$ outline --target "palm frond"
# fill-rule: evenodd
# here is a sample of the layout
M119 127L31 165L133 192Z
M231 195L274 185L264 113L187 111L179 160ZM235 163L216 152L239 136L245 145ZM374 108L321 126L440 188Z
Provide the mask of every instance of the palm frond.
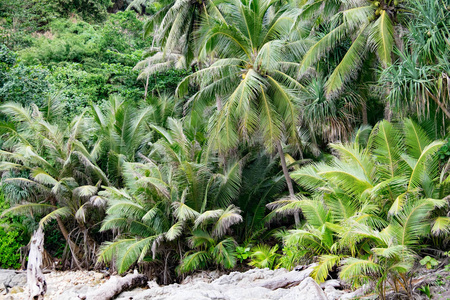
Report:
M373 49L376 51L380 60L385 67L391 64L391 57L393 49L394 41L394 29L391 18L386 10L382 10L380 15L378 19L373 24L370 30L369 39Z
M321 283L325 281L328 276L328 275L332 268L336 265L338 265L342 258L342 256L340 255L323 255L321 256L320 256L318 265L314 267L314 269L312 273L311 272L311 277L319 283Z
M71 209L69 207L65 206L66 207L62 207L55 210L43 217L39 222L39 226L44 227L52 220L56 219L58 217L66 217L73 216Z

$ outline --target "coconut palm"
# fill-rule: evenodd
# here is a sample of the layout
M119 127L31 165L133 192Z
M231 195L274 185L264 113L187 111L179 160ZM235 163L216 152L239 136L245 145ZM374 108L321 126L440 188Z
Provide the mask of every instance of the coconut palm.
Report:
M331 98L326 96L326 80L319 76L305 82L305 89L300 92L299 97L303 112L301 118L302 129L311 132L310 136L315 136L316 139L326 142L344 141L349 140L352 131L358 119L355 116L355 112L362 101L361 97L349 89L344 90L339 96Z
M233 268L236 264L236 256L235 249L237 244L233 238L224 236L231 226L242 221L241 210L230 204L229 208L210 210L206 211L196 217L194 221L194 230L188 240L189 247L193 250L187 252L178 268L180 273L184 273L193 271L197 269L204 269L211 265L212 263L225 269Z
M233 251L229 248L231 239L220 240L232 225L242 220L238 209L229 204L237 195L240 184L240 166L239 162L228 165L222 172L218 172L203 162L202 156L211 154L203 151L196 138L202 137L194 130L199 128L199 121L193 117L185 121L184 126L181 121L169 118L167 131L164 127L153 126L154 130L161 135L161 139L152 145L154 149L149 157L141 157L144 163L124 163L125 189L108 188L99 195L108 202L107 216L100 230L104 231L113 229L119 232L115 241L106 243L102 246L99 261L114 262L119 273L127 270L132 264L142 262L151 252L153 259L159 258L163 263L163 275L162 282L169 283L172 279L170 273L171 265L178 264L170 258L175 254L185 262L179 272L186 272L205 265L184 253L186 246L183 240L197 229L206 232L211 228L208 234L214 241L213 245L193 243L189 244L194 248L206 247L207 255L213 255L219 265L226 267L234 265ZM227 257L217 252L222 246L231 251ZM160 161L157 165L153 159Z
M170 53L176 53L181 54L187 58L193 56L193 35L197 29L201 18L206 14L209 1L197 1L175 0L165 1L143 0L134 0L129 4L128 9L134 9L143 13L142 7L149 7L157 2L160 7L147 21L144 26L144 37L153 36L153 42L157 47L161 47L160 52L165 54Z
M124 161L134 161L140 153L148 153L148 144L152 136L152 131L149 124L152 118L153 107L149 105L141 107L137 107L122 99L118 96L111 96L104 110L94 104L91 111L93 118L93 131L90 141L92 144L92 149L89 154L90 158L100 163L104 164L104 169L108 169L108 176L112 183L120 186L122 181L121 176Z
M199 90L189 101L196 110L212 104L210 100L215 100L216 111L212 119L210 139L216 149L223 153L237 146L240 140L250 142L255 134L260 134L264 144L269 151L278 150L290 193L295 193L289 177L282 146L283 139L294 145L298 145L297 127L299 116L297 94L304 87L292 76L298 66L294 59L305 52L308 42L304 38L289 42L283 39L292 35L292 25L295 19L296 10L286 6L278 8L276 2L267 0L252 2L243 0L221 2L217 7L222 13L220 18L208 19L201 37L199 56L206 59L212 55L219 57L212 64L185 78L177 88L178 97L186 94L189 83L199 84ZM300 30L294 28L296 32L300 35Z
M437 206L443 204L437 204L435 200L425 200L412 200L406 205L402 211L391 218L389 225L380 230L375 230L367 226L356 225L348 229L341 230L340 234L350 234L360 239L364 239L367 246L371 247L368 255L357 258L355 257L347 257L341 261L340 278L356 286L370 282L375 283L381 299L385 299L388 283L399 294L401 286L404 289L409 299L413 297L412 272L417 255L415 251L421 247L420 239L430 234L431 223L429 217L432 210Z
M372 51L376 53L380 63L385 67L392 63L393 48L395 43L394 29L398 22L398 15L402 8L402 4L397 1L383 1L318 1L311 4L307 3L303 8L304 12L300 14L300 18L307 18L317 10L328 9L325 13L326 18L328 12L337 12L327 21L331 23L330 29L318 42L309 49L302 59L299 74L307 74L309 68L315 65L327 53L331 50L333 50L347 39L352 39L351 44L327 80L326 85L326 89L327 95L334 95L342 90L346 82L353 77L361 65L367 53ZM339 6L339 11L335 11L337 3ZM330 5L321 5L322 3Z
M142 13L142 8L149 7L156 3L160 8L147 21L144 26L144 37L153 36L152 45L145 54L145 59L139 62L135 68L142 71L137 79L146 79L148 84L149 77L153 74L172 68L185 69L190 67L196 56L195 47L195 35L203 18L207 18L215 12L208 11L210 0L200 1L176 0L163 1L145 0L135 0L130 3L128 9L134 9Z
M5 141L0 152L3 159L1 163L1 170L6 172L1 184L15 186L15 189L5 189L16 193L6 195L8 199L19 203L3 213L45 215L40 221L40 226L45 226L50 221L56 219L60 230L72 252L74 261L78 268L82 266L89 267L95 258L95 242L91 237L89 231L99 216L99 210L94 208L101 205L93 197L97 192L100 184L109 185L110 183L106 175L90 157L83 141L84 137L89 135L84 116L80 115L74 119L70 125L66 126L56 123L58 111L51 108L57 106L56 98L52 98L45 110L41 111L35 106L29 107L24 107L14 103L6 103L1 106L0 110L6 117L8 121L2 123L2 137ZM80 248L80 242L85 247L83 252ZM84 238L76 238L81 234Z

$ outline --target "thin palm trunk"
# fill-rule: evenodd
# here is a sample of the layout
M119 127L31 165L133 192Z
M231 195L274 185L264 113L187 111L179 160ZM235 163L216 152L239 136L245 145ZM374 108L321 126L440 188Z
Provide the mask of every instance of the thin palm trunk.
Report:
M368 123L367 106L365 99L362 103L362 121L364 125L367 125Z
M288 188L290 197L293 199L295 198L295 195L291 178L290 177L285 158L283 150L280 141L277 141L276 143L281 162L283 172ZM295 224L297 226L299 226L300 222L299 214L297 211L295 214L294 212Z
M148 92L148 88L149 82L150 73L147 74L147 75L145 87L144 98L144 100L146 100ZM149 64L150 66L150 63Z
M450 119L450 113L446 108L444 104L434 95L430 92L428 90L427 93L435 102L441 109L444 113L446 116L446 117Z
M80 250L78 246L70 239L69 234L64 224L59 216L57 216L56 219L61 232L68 245L75 263L79 269L83 269L82 268L77 256L80 252Z
M384 113L384 118L389 122L391 121L392 111L390 105L390 104L391 103L387 102Z

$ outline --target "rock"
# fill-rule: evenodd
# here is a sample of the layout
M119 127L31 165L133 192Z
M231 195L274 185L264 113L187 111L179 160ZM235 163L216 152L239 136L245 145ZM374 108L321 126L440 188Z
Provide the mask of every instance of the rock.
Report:
M347 300L361 297L365 295L368 291L370 287L368 286L370 285L364 285L364 286L354 291L355 292L347 293L345 294L340 297L340 300Z
M272 279L288 272L284 269L270 270L267 268L265 269L252 269L247 271L243 273L239 272L232 272L228 275L224 275L217 279L212 282L213 284L222 285L248 285L260 280L268 279Z
M293 271L271 278L259 283L259 286L273 290L280 288L286 288L291 287L297 285L301 282L311 274L315 265L311 265L310 267L302 271Z
M323 290L324 289L328 286L330 286L334 288L342 288L343 286L340 280L334 279L330 279L332 280L328 280L320 284L320 286Z
M296 299L307 300L328 300L326 295L320 287L312 278L308 277L301 282L298 286L291 288L287 294L279 300L292 300Z
M104 278L104 274L100 273L97 273L93 274L94 279L98 281L99 281Z
M274 291L258 286L254 287L245 287L237 288L229 287L222 292L226 295L225 299L236 300L234 299L257 300L273 300L278 299L283 295L284 290L280 290Z
M325 287L324 292L329 300L337 300L341 298L345 293L344 291L335 289L333 286L329 285Z
M85 295L89 290L89 286L85 285L77 285L65 290L60 294L59 293L58 297L54 297L54 299L58 299L71 300L80 300L79 294L80 295Z
M24 288L21 286L16 286L12 287L9 291L9 294L16 294L24 292Z
M25 272L18 271L20 272L12 271L14 272L7 272L9 273L3 281L3 286L7 289L14 288L12 287L18 286L22 287L26 285L27 281L26 274Z

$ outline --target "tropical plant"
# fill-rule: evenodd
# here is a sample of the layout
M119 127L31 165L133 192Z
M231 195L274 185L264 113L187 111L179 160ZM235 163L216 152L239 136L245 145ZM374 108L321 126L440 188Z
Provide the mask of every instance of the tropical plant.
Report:
M205 267L210 263L207 258L214 259L218 265L229 268L235 265L234 242L233 238L223 238L230 226L241 221L240 211L229 203L237 196L240 183L240 171L239 162L227 166L222 173L213 171L203 160L202 156L209 155L200 148L195 138L202 137L192 130L198 128L200 120L193 118L185 121L185 129L179 120L168 118L169 130L156 126L152 127L163 137L154 144L155 151L148 157L142 156L144 163L124 162L125 189L109 188L99 194L108 202L107 216L102 224L101 232L112 229L121 231L115 241L106 243L101 247L100 261L114 262L118 271L122 273L136 262L142 262L151 251L153 260L159 257L163 264L162 283L168 283L173 280L171 270L176 261L170 261L170 254L176 254L181 261L178 271L182 273ZM188 245L194 250L187 253L185 239L190 236ZM155 163L151 158L158 158L159 164Z
M426 266L427 269L432 269L438 265L439 263L439 261L429 256L425 256L421 261L420 259L420 264L424 266Z
M326 84L326 95L331 96L341 91L344 86L355 74L355 70L360 68L364 59L369 52L375 52L380 63L385 67L392 63L393 50L395 42L395 27L398 23L399 15L403 9L403 4L397 1L360 1L356 2L348 1L330 1L305 2L299 15L301 21L317 22L319 16L323 13L323 17L317 27L322 31L325 27L325 32L303 57L299 71L301 75L308 73L310 68L319 62L321 58L331 50L342 44L347 40L351 40L349 47L345 50L337 65L328 78Z
M251 260L249 263L249 265L260 268L265 268L274 269L278 268L278 264L277 264L280 254L277 253L279 247L277 243L273 248L266 244L262 244L256 246L252 248L250 256Z
M4 140L0 153L3 159L0 165L4 175L2 181L3 190L7 199L13 203L20 203L2 213L27 214L38 216L43 216L38 224L43 227L55 218L59 228L71 250L73 260L77 267L89 267L95 258L95 241L89 232L99 216L100 211L94 208L99 204L91 197L96 194L101 183L110 185L106 175L95 163L90 157L89 153L83 143L83 135L86 131L83 115L79 116L68 126L59 124L61 108L56 97L49 97L47 104L41 112L36 106L24 107L15 103L9 103L1 105L0 110L8 120L1 123L1 133ZM79 249L82 244L84 249Z
M153 36L152 45L145 55L145 59L141 61L136 65L136 69L141 70L138 79L146 79L147 85L151 75L173 68L178 69L184 69L188 68L196 57L196 45L194 36L196 33L203 18L208 18L211 12L208 13L209 0L194 1L178 0L159 1L151 0L134 0L129 4L128 9L133 9L143 14L146 9L156 5L158 8L156 12L148 18L144 26L144 37Z
M301 209L306 219L306 223L301 229L291 230L283 237L286 245L298 245L303 255L319 256L319 263L312 275L317 281L323 281L328 275L329 270L336 265L342 265L340 277L356 284L369 280L375 280L383 298L387 279L392 280L396 283L401 282L408 294L413 291L406 280L415 260L415 253L420 247L420 239L431 234L438 235L448 231L447 217L437 217L432 213L435 209L448 205L440 191L445 185L438 172L437 151L444 143L440 141L432 141L423 129L411 120L405 119L400 127L385 121L379 122L373 129L366 146L360 146L362 131L357 134L352 144L330 144L338 156L329 163L317 163L299 169L291 174L297 183L311 193L309 199L299 195L297 199L281 199L269 205L277 214L291 214Z
M404 115L406 111L415 113L421 118L428 118L431 113L435 114L439 111L444 114L446 119L450 118L450 112L447 106L449 95L449 84L448 80L450 69L448 41L450 26L450 13L447 8L448 1L437 0L419 1L413 0L411 4L411 11L415 15L408 28L409 34L405 36L405 44L409 47L403 51L398 53L399 61L383 71L380 80L380 88L389 89L388 99L392 107L396 109L398 113Z
M299 120L298 100L296 96L303 87L296 79L294 70L298 69L294 59L304 53L308 43L305 39L290 41L285 40L290 34L296 11L286 6L278 8L275 1L262 0L257 2L243 1L223 1L216 7L221 13L215 18L208 19L200 39L199 54L201 59L206 60L213 56L218 58L204 68L186 77L179 85L177 89L178 96L186 95L190 83L198 84L200 90L190 98L188 105L192 102L193 110L214 104L216 109L211 124L210 140L214 147L223 153L237 147L239 142L243 140L253 144L255 134L262 136L262 142L269 151L278 151L290 194L293 197L294 191L289 175L281 142L285 140L293 145L298 145L297 125ZM298 216L295 224L299 223Z
M216 265L226 269L233 268L236 264L236 241L231 237L223 237L231 226L242 221L239 209L231 205L226 209L219 209L206 211L197 217L194 221L194 230L188 240L189 247L193 250L187 252L178 268L179 272L182 273L193 271L197 269L208 267L213 261ZM195 229L198 227L211 227L211 234L203 230Z
M236 250L236 258L239 259L240 263L241 263L249 258L251 248L250 247L238 246L237 246L235 250Z
M105 162L109 177L112 183L121 187L122 179L122 170L124 161L135 161L135 157L140 153L149 153L146 149L151 137L151 133L149 122L152 110L151 106L145 106L141 109L122 99L118 96L111 96L108 104L104 110L106 113L105 115L98 105L92 105L92 113L96 128L92 141L93 145L90 156L96 160Z

